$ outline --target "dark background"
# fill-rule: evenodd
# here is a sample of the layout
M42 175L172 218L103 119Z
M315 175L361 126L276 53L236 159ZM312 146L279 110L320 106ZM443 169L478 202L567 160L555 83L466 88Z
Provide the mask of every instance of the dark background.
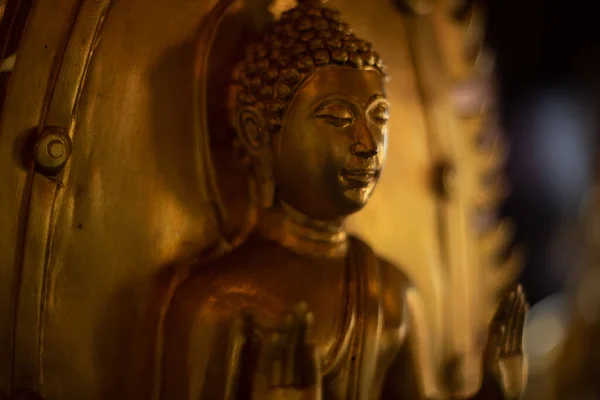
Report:
M595 119L600 108L600 21L596 1L516 0L487 0L489 12L488 42L496 54L499 93L503 125L511 146L507 168L512 188L511 194L503 209L503 214L513 219L517 226L516 241L524 246L526 253L526 266L521 278L532 305L549 295L565 290L572 272L579 266L581 239L577 232L581 207L594 171L596 148L597 125Z

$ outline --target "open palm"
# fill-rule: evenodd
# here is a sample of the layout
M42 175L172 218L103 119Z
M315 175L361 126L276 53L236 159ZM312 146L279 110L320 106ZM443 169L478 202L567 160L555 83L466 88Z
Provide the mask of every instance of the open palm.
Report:
M527 303L521 286L519 285L502 300L490 327L490 336L488 346L488 364L493 375L499 384L507 399L517 399L521 394L525 387L527 372L527 361L522 347L525 318L529 307Z

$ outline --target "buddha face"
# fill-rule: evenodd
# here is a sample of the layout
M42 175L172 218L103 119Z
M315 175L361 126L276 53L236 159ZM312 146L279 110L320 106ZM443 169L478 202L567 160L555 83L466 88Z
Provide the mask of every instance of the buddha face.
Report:
M388 105L384 90L384 79L381 73L375 70L359 70L344 66L330 65L318 69L306 79L291 101L279 132L272 136L270 145L272 154L272 171L279 198L299 211L315 219L326 220L341 218L359 210L364 206L374 189L381 172L386 152Z

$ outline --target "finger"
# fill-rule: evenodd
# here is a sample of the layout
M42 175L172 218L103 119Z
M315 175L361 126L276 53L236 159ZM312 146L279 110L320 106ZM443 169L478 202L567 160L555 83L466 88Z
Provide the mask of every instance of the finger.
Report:
M296 307L297 334L295 346L296 350L295 356L294 383L295 386L309 386L314 383L313 370L313 359L314 348L309 342L310 329L313 319L313 315L308 310L306 303L301 303Z
M512 332L511 339L514 344L516 339L519 335L519 328L522 323L523 312L524 302L524 295L522 289L519 284L519 287L517 288L516 297L516 302L512 318ZM515 348L511 344L511 350Z
M272 350L268 356L269 357L268 361L270 364L269 379L271 387L272 386L278 387L282 385L282 365L281 342L282 338L280 333L275 332L271 335L269 344Z
M512 300L512 301L507 314L507 322L509 325L512 323L514 327L514 318L516 315L520 306L521 293L517 287L511 292L510 296Z
M513 334L517 324L516 316L517 316L520 305L520 294L517 288L510 294L513 300L509 309L507 317L507 328L509 335Z
M308 305L304 302L300 302L296 308L295 316L298 326L298 330L303 333L308 334L313 322L313 317L312 313L308 311ZM306 339L299 337L297 338L302 342Z
M283 339L282 352L282 385L287 386L293 384L294 376L295 354L297 338L297 324L294 315L288 313L284 320L284 327L285 335Z
M503 296L494 321L494 331L497 332L497 341L498 353L504 353L506 350L505 345L509 339L509 333L510 335L509 327L510 317L515 304L516 298L515 289L509 291Z
M313 385L316 383L316 379L319 368L320 359L317 354L316 348L309 340L308 336L304 334L304 341L298 346L296 355L295 384L298 387L308 387Z
M298 320L302 320L304 317L308 312L308 306L306 302L299 302L296 306L295 311L295 315Z
M503 346L506 341L506 334L507 336L506 330L506 326L502 326L501 329L501 336L499 336L499 339L497 343L497 353L501 353L503 350Z
M503 298L500 306L497 313L497 323L502 326L507 327L509 322L512 310L515 304L515 293L511 289L511 291L506 293L506 294Z
M513 298L513 302L511 306L509 314L509 319L506 328L506 335L505 339L503 343L503 353L506 354L510 353L517 324L517 315L519 307L519 293L517 289L510 294Z
M522 306L522 293L519 291L517 291L516 296L516 301L515 308L511 317L510 329L511 331L510 337L507 343L507 354L512 354L515 350L519 339L518 334L521 321L520 319Z
M528 310L528 306L525 297L524 293L522 293L521 298L521 302L519 310L517 330L513 344L513 352L522 352L522 344L525 321L526 315Z
M299 316L298 323L298 334L297 341L298 339L297 346L305 346L308 344L310 337L310 332L312 327L313 319L313 314L310 312L305 312L303 315Z

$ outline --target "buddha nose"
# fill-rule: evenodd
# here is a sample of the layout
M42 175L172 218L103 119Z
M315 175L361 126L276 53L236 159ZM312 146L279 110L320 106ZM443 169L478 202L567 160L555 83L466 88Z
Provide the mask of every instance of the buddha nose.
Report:
M358 140L352 145L350 149L352 154L357 157L368 159L375 157L379 152L379 148L371 133L367 127L363 127L358 134Z

